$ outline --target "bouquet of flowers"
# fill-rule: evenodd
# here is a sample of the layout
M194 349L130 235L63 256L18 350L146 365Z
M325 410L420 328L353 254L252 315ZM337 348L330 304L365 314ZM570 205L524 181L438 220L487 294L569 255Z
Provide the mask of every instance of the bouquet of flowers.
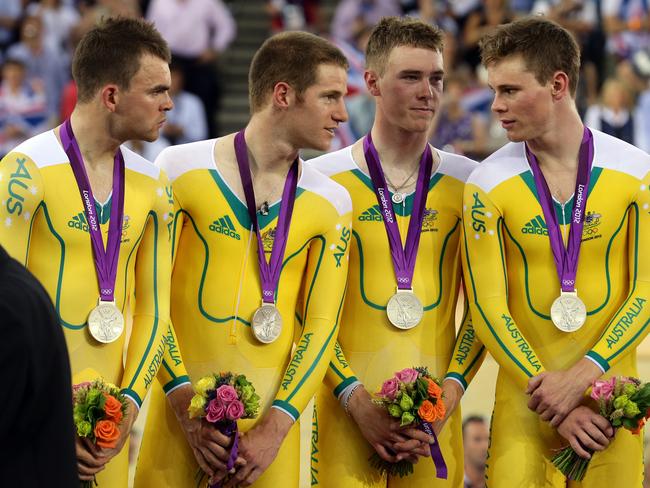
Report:
M256 393L253 386L244 375L238 375L231 372L222 372L218 374L210 374L199 379L194 385L195 394L192 399L188 409L190 418L201 418L215 426L225 435L234 437L227 466L228 471L232 469L238 453L238 442L237 419L252 419L257 417L260 407L260 398ZM216 487L221 485L218 483L210 486ZM200 478L204 475L199 473Z
M637 378L623 377L613 377L608 380L596 380L591 388L590 397L597 402L600 415L608 419L614 428L623 427L638 436L650 414L650 383L641 383ZM571 447L566 447L556 454L552 459L553 464L570 480L581 481L584 477L591 459L585 459L578 456Z
M102 448L112 448L116 446L120 435L119 426L126 413L127 401L116 386L101 379L90 382L85 382L73 386L73 415L77 436L87 438L96 445ZM84 488L90 488L97 481L83 481L80 485Z
M373 402L386 408L390 416L400 420L400 427L412 426L420 429L434 437L434 442L430 447L438 478L447 479L447 468L435 435L432 428L431 423L444 418L446 409L443 401L440 381L432 376L426 367L416 367L403 369L384 382L379 392L375 394ZM371 465L381 471L393 476L398 475L402 477L413 473L413 464L405 460L394 463L385 462L375 452L370 459Z

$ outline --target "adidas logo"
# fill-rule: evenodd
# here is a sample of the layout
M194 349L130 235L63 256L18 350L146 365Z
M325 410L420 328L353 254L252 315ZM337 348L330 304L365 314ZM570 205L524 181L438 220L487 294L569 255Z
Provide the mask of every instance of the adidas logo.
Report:
M68 227L81 230L85 232L89 232L89 227L84 213L81 212L71 218L68 222Z
M235 232L235 227L229 216L225 214L225 216L218 219L213 222L208 228L212 231L233 238L240 241L240 234Z
M548 236L548 230L546 225L540 214L532 219L524 225L521 230L525 234L532 234Z
M359 221L377 221L379 222L383 220L381 210L378 204L374 206L369 208L361 214L358 218Z

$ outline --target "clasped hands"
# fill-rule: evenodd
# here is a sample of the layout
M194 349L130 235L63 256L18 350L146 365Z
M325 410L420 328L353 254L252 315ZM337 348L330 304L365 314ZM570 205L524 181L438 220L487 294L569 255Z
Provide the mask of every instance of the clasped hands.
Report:
M430 444L434 442L433 437L414 427L400 427L400 422L389 415L385 409L373 403L370 394L362 387L358 387L349 401L349 412L364 437L377 453L382 460L393 463L406 460L414 464L418 462L420 457L427 457L431 455ZM443 386L443 395L447 411L446 418L433 424L433 429L436 435L441 431L445 421L454 409L462 393L459 386L452 382L446 382Z
M587 359L582 359L574 366L568 370L544 372L530 379L526 391L530 398L527 406L539 415L542 420L549 422L551 426L557 428L558 433L567 440L576 453L580 456L587 459L591 457L590 451L600 451L606 448L614 435L614 430L609 421L588 407L580 404L584 401L584 394L594 379L598 378L602 373L596 365Z

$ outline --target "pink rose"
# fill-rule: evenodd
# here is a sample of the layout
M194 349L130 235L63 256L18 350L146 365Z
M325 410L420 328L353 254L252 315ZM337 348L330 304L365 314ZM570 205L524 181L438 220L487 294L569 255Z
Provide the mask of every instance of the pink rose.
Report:
M418 377L418 373L415 369L409 368L405 368L395 374L396 378L403 383L408 384L415 382Z
M399 382L397 378L393 377L385 381L383 384L379 395L389 399L393 401L396 395L399 390Z
M591 394L591 398L597 401L601 399L605 401L609 401L612 398L615 387L615 378L611 378L608 380L596 380L593 385Z
M226 407L217 399L215 398L210 401L208 405L206 419L208 422L215 423L220 421L224 419L226 414Z
M243 403L239 400L235 400L227 406L226 413L226 417L230 420L236 421L242 417L245 411Z
M216 395L219 400L226 406L234 401L238 399L238 395L236 391L232 386L228 385L221 385L217 390Z

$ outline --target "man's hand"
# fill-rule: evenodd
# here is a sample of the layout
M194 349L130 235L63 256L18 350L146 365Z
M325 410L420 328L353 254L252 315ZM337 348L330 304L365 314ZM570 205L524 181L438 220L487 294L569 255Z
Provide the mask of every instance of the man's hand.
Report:
M96 474L104 469L108 460L100 456L99 448L93 444L90 440L76 436L75 445L79 478L80 480L85 481L93 480Z
M288 415L277 409L271 408L261 421L249 431L242 435L239 442L239 453L246 462L243 466L239 464L236 473L224 484L223 488L231 488L239 486L249 486L257 480L262 473L266 470L276 457L282 443L294 423Z
M590 360L583 358L567 371L555 371L542 373L530 379L526 391L531 397L528 403L528 407L539 414L542 420L549 421L551 426L557 427L573 409L579 405L586 390L594 380L602 375L602 371Z
M432 425L435 434L438 436L447 420L453 413L457 407L464 393L463 389L457 381L445 379L442 386L443 394L443 401L446 409L444 418L440 420L435 421Z
M168 396L168 400L174 411L181 427L200 467L207 475L215 481L221 480L226 474L226 464L230 455L230 446L232 442L232 438L223 434L219 430L202 419L189 419L188 409L191 399L195 395L191 385L184 385L171 392ZM244 459L238 459L239 465L245 465Z
M396 419L391 417L385 409L373 403L369 394L362 385L354 391L349 401L349 412L364 437L382 459L388 462L397 462L404 459L416 464L419 456L430 456L429 445L433 440L429 435L415 428L400 428L400 422Z
M608 420L585 406L580 406L570 412L558 428L558 433L568 441L575 452L581 457L589 460L591 456L587 450L596 451L604 450L609 444L611 439L614 435L614 430Z
M129 436L138 413L138 408L130 399L127 404L127 410L119 426L120 432L120 436L115 447L111 448L101 448L96 445L86 438L76 437L75 445L77 460L79 479L86 481L93 480L96 474L104 469L106 464L121 451Z

